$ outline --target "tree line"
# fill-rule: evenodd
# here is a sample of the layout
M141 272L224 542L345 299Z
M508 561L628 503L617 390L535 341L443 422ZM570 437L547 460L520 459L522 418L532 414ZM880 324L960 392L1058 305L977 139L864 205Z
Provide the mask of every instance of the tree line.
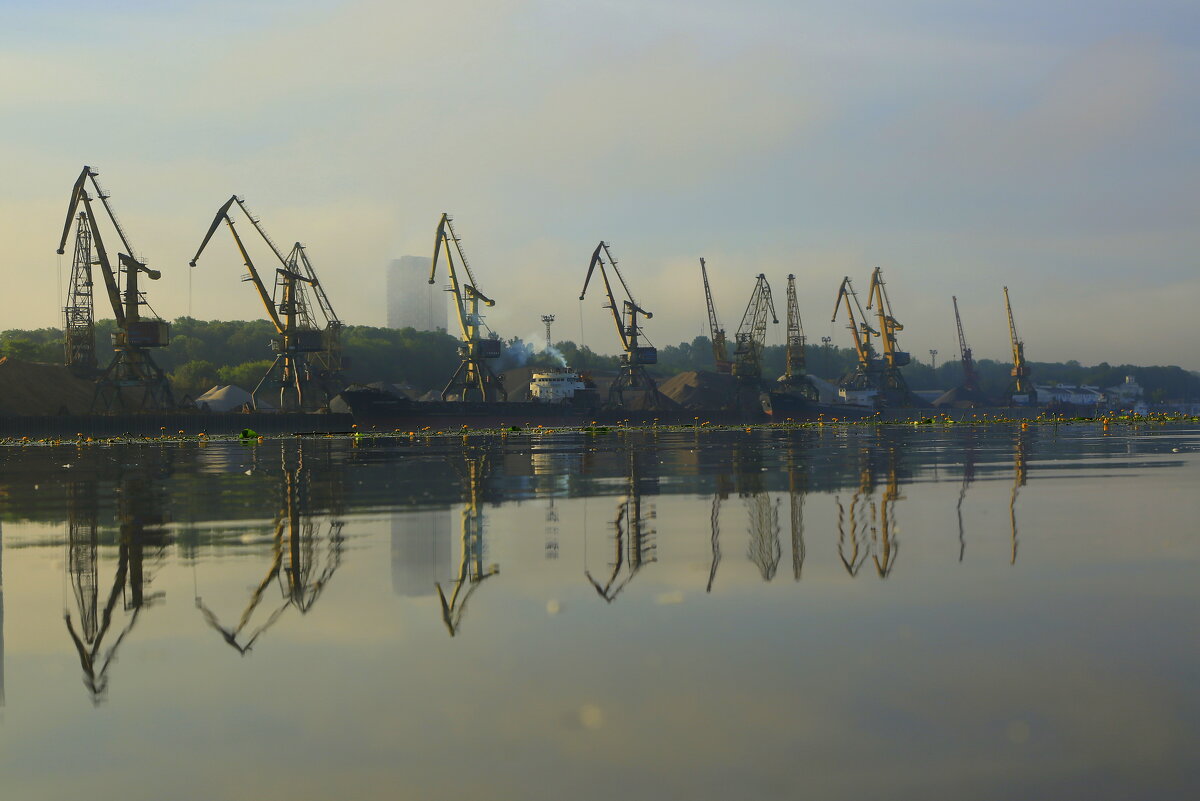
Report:
M170 346L154 352L154 358L170 376L177 395L197 396L217 384L233 384L249 389L257 383L274 358L269 346L276 332L269 321L205 321L182 316L172 323ZM407 385L420 392L443 388L458 363L458 339L444 332L351 325L342 334L346 379L357 383L384 382ZM1153 401L1194 401L1200 399L1200 375L1175 366L1085 365L1072 360L1064 363L1030 362L1036 384L1086 384L1104 388L1122 383L1126 376L1133 376ZM63 334L60 328L44 328L32 330L8 330L0 334L0 354L21 360L51 363L63 363ZM664 379L684 371L714 369L710 339L700 335L691 341L660 348L652 374ZM913 390L951 389L962 383L963 375L959 360L948 360L934 368L928 363L914 362L902 370ZM808 373L833 381L854 368L856 357L853 349L810 344L805 348ZM540 343L527 343L514 337L506 341L505 355L496 363L499 371L518 366L552 366L559 363L557 356L546 352ZM577 370L601 373L618 369L618 356L598 353L568 340L554 346L566 363ZM983 392L1000 397L1009 387L1011 364L982 358L976 364ZM785 348L781 345L766 346L763 356L763 377L771 382L784 372ZM106 346L116 326L110 318L96 321L97 352L103 368L110 352Z

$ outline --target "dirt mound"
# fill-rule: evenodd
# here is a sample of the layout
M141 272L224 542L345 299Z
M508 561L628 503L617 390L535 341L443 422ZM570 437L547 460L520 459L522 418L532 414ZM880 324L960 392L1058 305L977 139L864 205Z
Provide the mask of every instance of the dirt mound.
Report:
M90 411L94 394L94 384L91 380L75 377L65 366L21 361L4 356L0 361L0 415L11 416L33 416L63 414L85 414Z
M737 381L732 375L703 371L687 371L672 377L659 385L660 392L685 409L706 410L725 408L735 402L737 395Z
M958 387L948 391L932 402L933 407L966 408L973 408L994 405L982 392L969 390L964 387Z

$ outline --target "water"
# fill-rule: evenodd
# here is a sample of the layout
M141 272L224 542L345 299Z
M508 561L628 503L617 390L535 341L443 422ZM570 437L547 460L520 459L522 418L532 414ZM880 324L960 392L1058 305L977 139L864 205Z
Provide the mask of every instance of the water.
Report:
M415 442L324 439L231 443L8 448L0 452L0 513L3 519L0 797L29 799L595 798L1180 798L1200 790L1200 638L1197 623L1199 429L1192 427L997 426L514 435Z

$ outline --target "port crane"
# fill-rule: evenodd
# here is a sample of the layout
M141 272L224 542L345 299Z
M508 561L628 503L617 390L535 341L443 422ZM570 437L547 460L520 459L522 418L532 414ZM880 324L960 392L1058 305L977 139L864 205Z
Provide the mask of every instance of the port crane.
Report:
M700 264L705 295L710 335L710 340L714 355L715 367L716 372L720 374L731 374L733 367L733 362L729 359L726 338L726 332L719 322L716 313L706 269L705 259L700 257Z
M759 274L739 327L735 336L735 347L733 373L743 385L758 387L762 379L762 356L765 345L768 313L773 324L778 324L770 287L764 274Z
M844 307L848 321L847 326L852 335L857 361L853 373L841 382L843 389L860 392L877 392L877 383L874 376L877 371L877 359L871 343L871 336L878 333L870 326L853 287L850 277L846 276L840 285L831 322L836 322L839 310Z
M340 356L328 350L329 340L313 319L306 288L313 291L327 320L326 328L336 342L341 327L306 255L303 246L297 243L287 258L267 234L259 219L249 212L242 198L234 194L218 210L198 249L189 263L194 268L220 224L225 223L248 272L243 281L253 285L277 333L271 344L275 357L270 367L251 393L254 409L260 409L260 395L270 390L279 411L306 411L325 406L336 392L343 388L340 376ZM278 259L273 290L268 290L235 226L231 210L235 203ZM325 352L326 360L321 369L314 370L311 358ZM313 388L320 390L320 397L314 397Z
M1009 395L1012 402L1018 404L1032 404L1036 402L1036 391L1030 379L1031 372L1025 358L1024 349L1024 342L1018 336L1009 297L1008 289L1006 285L1003 289L1008 320L1013 358L1013 367L1011 371L1012 380Z
M882 340L882 364L877 378L882 397L890 405L897 405L909 402L911 394L899 369L911 362L910 354L899 349L896 333L903 330L903 326L894 317L880 268L876 267L872 274L868 295L867 310L876 309L878 328L877 336Z
M462 340L459 346L460 364L441 394L442 400L454 398L464 401L476 400L487 402L506 401L507 397L502 378L497 376L486 362L501 356L501 343L495 335L483 336L482 331L486 327L479 310L481 301L487 307L495 306L495 301L482 293L463 250L461 242L453 227L453 217L443 212L437 228L428 284L434 284L440 255L444 252L449 283L448 289L454 300ZM454 257L455 252L470 283L460 282Z
M952 300L955 314L961 363L964 375L963 388L969 392L978 392L979 388L978 376L971 349L966 341L956 296L952 296Z
M786 342L785 373L779 379L780 384L815 402L818 398L818 393L806 371L806 342L799 310L794 274L788 274L787 279Z
M57 253L64 254L73 223L76 229L76 242L69 296L64 311L68 365L79 371L89 371L89 350L94 355L94 326L92 318L92 266L99 266L117 327L113 335L113 359L98 377L92 410L109 411L127 406L127 393L140 393L135 405L146 410L174 409L175 403L166 375L152 359L151 349L169 345L169 323L156 316L144 317L140 307L149 305L139 285L140 276L157 281L161 276L160 271L150 268L136 254L110 203L110 196L97 181L98 172L85 164L73 186ZM114 269L100 233L92 192L99 201L122 246Z
M644 409L657 409L664 405L655 382L646 369L646 365L657 364L657 351L655 347L641 345L640 316L649 319L654 315L637 304L607 244L602 240L593 252L579 300L584 300L588 286L597 267L604 285L606 300L605 308L610 309L622 346L618 376L610 386L608 402L611 406L624 407L624 393L630 391L641 392L644 398ZM606 262L612 269L625 292L625 298L618 306L605 266Z

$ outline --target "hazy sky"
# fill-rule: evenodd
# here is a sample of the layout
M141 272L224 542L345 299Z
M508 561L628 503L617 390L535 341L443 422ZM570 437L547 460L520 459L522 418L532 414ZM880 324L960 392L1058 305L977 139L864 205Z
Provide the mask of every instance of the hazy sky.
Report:
M187 264L216 209L232 192L243 195L277 241L304 241L341 316L350 323L383 324L383 267L392 257L430 252L439 214L453 213L482 290L498 300L487 321L505 336L536 333L540 314L557 314L556 338L580 339L579 290L591 251L602 237L610 242L641 304L656 314L645 330L662 347L706 330L697 258L707 258L724 324L735 330L757 273L766 272L782 303L786 273L797 274L807 335L848 345L847 332L829 322L839 280L849 273L864 292L871 267L882 265L906 348L925 361L930 347L951 359L956 346L950 295L958 294L969 339L978 357L1008 358L1001 286L1008 284L1030 359L1200 364L1194 345L1198 274L1200 6L1183 0L1045 2L631 2L360 2L28 3L0 0L0 140L2 144L0 328L58 325L68 259L54 254L71 183L85 162L97 168L138 251L165 276L150 288L152 305L163 317L242 318L262 316L227 235L214 240L189 283ZM612 351L616 338L597 295L582 304L585 343Z

